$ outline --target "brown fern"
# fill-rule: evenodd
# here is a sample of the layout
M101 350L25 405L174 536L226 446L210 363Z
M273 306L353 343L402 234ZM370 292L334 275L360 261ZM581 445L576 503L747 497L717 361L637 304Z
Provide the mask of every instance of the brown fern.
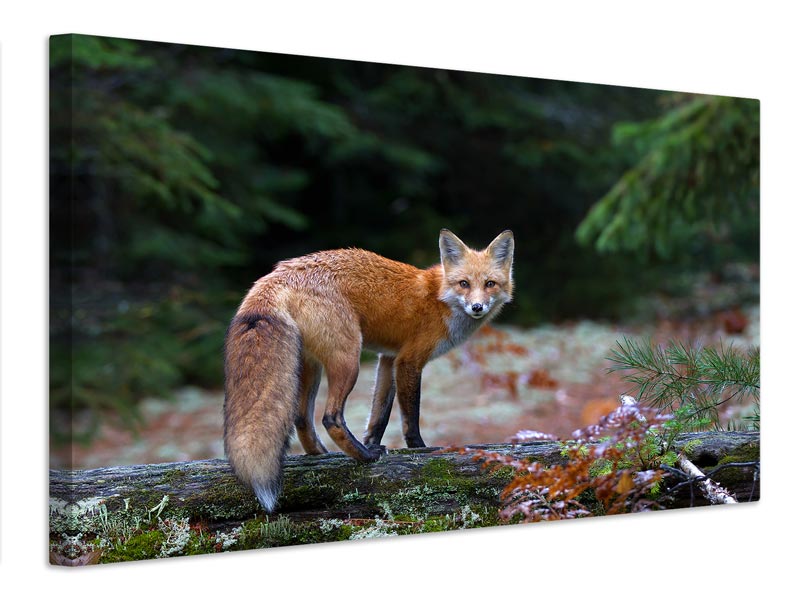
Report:
M596 424L573 433L574 441L564 443L565 463L549 467L539 463L493 452L475 451L473 456L491 470L511 467L515 473L513 479L502 491L500 517L506 521L530 522L577 518L595 514L587 504L593 497L603 514L615 514L651 510L659 507L650 496L653 489L663 476L662 470L642 468L641 459L649 429L660 427L666 418L649 409L633 406L622 406L602 418ZM520 432L514 440L554 438L537 432Z

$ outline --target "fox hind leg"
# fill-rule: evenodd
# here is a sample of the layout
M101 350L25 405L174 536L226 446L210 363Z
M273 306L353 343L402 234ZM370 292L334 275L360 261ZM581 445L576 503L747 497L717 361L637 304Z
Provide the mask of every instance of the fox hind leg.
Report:
M299 408L295 421L295 425L299 441L307 454L313 455L324 454L328 452L317 435L314 424L314 412L315 400L321 380L322 366L319 362L308 356L303 359L299 390Z
M358 376L360 353L360 342L356 347L356 352L349 353L340 351L329 358L324 365L328 381L328 395L323 422L329 435L344 453L361 462L371 462L377 460L383 453L380 449L367 448L357 439L347 427L344 417L344 408L346 400L355 385Z

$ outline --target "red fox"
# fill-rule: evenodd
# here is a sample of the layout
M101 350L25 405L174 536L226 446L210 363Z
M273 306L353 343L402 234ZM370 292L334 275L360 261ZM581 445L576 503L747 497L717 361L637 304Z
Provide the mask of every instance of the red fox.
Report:
M441 263L424 270L359 249L324 251L277 263L273 271L255 282L243 300L228 329L225 342L224 446L226 454L237 477L252 488L266 512L274 511L282 486L282 462L294 427L306 454L327 453L314 428L314 404L323 368L328 381L328 395L322 422L332 440L348 455L361 462L376 461L386 450L380 443L387 425L395 394L400 408L403 434L408 447L425 447L419 429L421 373L425 364L459 344L492 318L512 299L513 232L507 230L498 235L484 251L471 250L449 230L442 229L439 238ZM379 353L372 405L363 444L349 431L344 418L344 404L357 379L362 346Z

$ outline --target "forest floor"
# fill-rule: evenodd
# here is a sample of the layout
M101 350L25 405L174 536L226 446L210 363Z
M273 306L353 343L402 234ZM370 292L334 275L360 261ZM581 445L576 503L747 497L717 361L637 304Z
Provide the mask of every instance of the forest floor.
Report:
M422 377L421 433L428 446L452 446L505 441L521 430L534 430L569 438L572 431L592 423L618 405L618 396L635 390L617 373L608 374L608 355L623 336L630 338L650 338L659 343L673 338L691 343L745 347L759 345L759 307L754 306L720 311L689 319L656 319L649 324L624 326L590 321L569 322L524 329L509 327L486 327L469 342L427 365ZM223 458L222 391L182 388L169 399L144 399L141 405L142 425L135 433L106 422L92 445L70 448L52 454L51 467L93 468L103 466ZM358 383L348 399L345 415L351 430L360 437L368 417L375 360L363 362ZM403 448L399 412L395 406L383 443L390 448ZM324 377L317 400L317 430L330 451L339 451L320 424L326 394ZM728 408L725 418L739 418L749 407L736 405ZM293 439L290 453L302 453L299 443Z

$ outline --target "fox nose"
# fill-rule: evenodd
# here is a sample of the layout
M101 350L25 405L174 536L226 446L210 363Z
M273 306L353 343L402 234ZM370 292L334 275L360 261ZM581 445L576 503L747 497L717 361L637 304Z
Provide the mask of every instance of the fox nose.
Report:
M480 303L476 303L471 306L472 311L476 313L479 313L483 311L483 305Z

